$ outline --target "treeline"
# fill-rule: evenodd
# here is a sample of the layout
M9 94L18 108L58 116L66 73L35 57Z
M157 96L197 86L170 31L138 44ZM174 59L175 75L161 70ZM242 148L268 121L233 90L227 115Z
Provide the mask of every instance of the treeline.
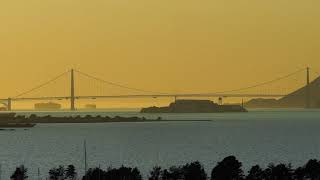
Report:
M233 156L229 156L220 161L212 170L210 175L208 175L201 163L197 162L188 163L181 166L173 166L167 169L156 166L150 172L147 177L148 180L209 180L207 179L216 180L320 180L320 161L314 159L310 160L303 166L295 169L289 164L271 164L266 168L262 168L258 165L253 166L246 174L242 168L242 163ZM99 168L95 168L89 169L83 177L78 177L77 173L73 165L66 166L68 167L61 166L51 169L48 173L48 179L51 180L115 180L140 180L144 179L138 168L132 167L109 168L106 170ZM11 176L11 180L21 180L28 179L27 170L24 166L19 166Z
M99 116L101 115L93 116L89 115L83 116L78 115L76 116L69 116L57 117L49 115L45 116L38 116L35 114L31 114L30 116L20 115L14 116L11 118L7 118L1 122L14 123L94 123L115 122L139 122L152 121L156 121L154 120L149 120L144 117L125 117L117 116L113 117L105 116ZM157 120L161 120L160 116Z

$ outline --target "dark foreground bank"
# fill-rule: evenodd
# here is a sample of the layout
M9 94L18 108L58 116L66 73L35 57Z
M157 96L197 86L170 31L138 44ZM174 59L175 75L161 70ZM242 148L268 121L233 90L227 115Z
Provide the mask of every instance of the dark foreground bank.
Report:
M289 164L270 164L267 168L263 169L258 165L253 166L246 174L242 169L242 163L237 160L233 155L225 158L216 165L209 174L205 171L203 166L198 161L179 166L173 166L167 169L156 166L149 172L147 179L150 180L205 180L209 179L214 180L320 180L320 161L315 159L309 160L303 167L294 168ZM76 169L73 165L66 166L68 167L61 166L53 168L48 172L46 179L53 180L76 180L80 179L85 180L140 180L144 179L137 167L127 167L123 166L119 168L108 168L106 171L98 167L89 169L83 177L78 176ZM13 180L21 180L28 179L28 169L22 165L15 170L10 178Z
M83 116L77 115L79 116L70 116L56 117L48 115L46 116L38 116L34 114L33 114L29 116L21 115L17 115L14 113L10 113L2 114L4 113L0 114L0 127L10 126L14 126L13 125L17 127L21 126L25 127L28 125L33 125L29 127L33 127L36 123L101 123L122 122L165 122L169 120L165 120L163 120L160 116L156 119L147 119L144 117L128 117L114 116L116 117L103 116L97 115L99 116L93 116L89 115ZM170 120L171 121L195 121L193 120ZM203 120L194 120L197 121L205 121Z

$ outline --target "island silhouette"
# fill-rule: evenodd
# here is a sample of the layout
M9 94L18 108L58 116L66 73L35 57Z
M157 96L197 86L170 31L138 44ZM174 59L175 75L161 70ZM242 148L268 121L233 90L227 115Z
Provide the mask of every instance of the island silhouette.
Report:
M220 105L209 100L189 100L183 99L185 100L177 100L169 105L170 106L162 107L155 107L155 106L147 108L143 108L140 113L211 113L232 112L247 112L247 110L241 106L239 105Z

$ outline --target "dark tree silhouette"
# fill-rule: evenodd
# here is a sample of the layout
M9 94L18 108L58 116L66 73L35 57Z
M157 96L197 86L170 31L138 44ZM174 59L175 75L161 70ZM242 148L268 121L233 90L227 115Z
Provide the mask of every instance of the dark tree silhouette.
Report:
M293 175L293 179L298 180L304 180L305 178L305 174L306 174L305 172L305 168L303 167L299 167L294 171Z
M107 172L107 177L110 177L107 179L118 180L128 179L133 180L142 180L142 177L140 171L136 168L134 168L126 167L123 166L118 169L111 169L108 171Z
M77 175L75 168L73 165L69 165L66 170L65 173L65 175L66 179L71 180L75 180Z
M248 176L247 174L246 180L259 180L263 179L264 175L263 177L263 172L264 174L262 167L261 169L259 165L257 165L253 166L248 172Z
M142 177L140 171L136 168L131 168L122 166L118 169L114 168L110 168L106 171L101 170L100 168L90 169L88 170L86 174L82 179L85 180L142 180Z
M148 179L151 180L161 180L162 179L161 176L162 171L161 167L157 166L155 166L150 173L150 175Z
M288 165L284 164L280 164L276 165L270 164L266 170L264 172L264 178L269 180L292 180L293 178L293 171L290 164Z
M242 165L242 163L237 160L235 156L230 156L228 157L227 157L217 164L217 166L213 168L211 175L211 180L239 180L243 179L244 175L243 174L243 170L241 169Z
M13 180L23 180L28 179L28 177L27 172L28 172L27 168L26 168L22 165L18 167L17 167L15 171L11 176L10 179Z
M186 180L205 180L207 179L207 175L203 167L200 163L201 162L196 161L189 164L187 164L182 167L183 175L183 179Z
M93 169L89 169L86 174L82 179L85 180L104 180L108 179L106 177L106 172L102 170L99 168L95 168Z
M211 174L211 180L320 180L320 161L313 159L308 161L303 167L299 167L295 169L292 169L291 164L276 164L278 165L271 164L264 170L258 165L252 166L246 177L245 177L241 168L242 164L233 155L225 158L214 167ZM149 175L148 180L208 180L207 175L203 167L199 161L188 163L182 166L173 166L168 169L163 169L157 166L153 168ZM137 168L125 167L123 166L119 168L109 168L105 171L99 168L89 169L82 178L82 180L141 180L143 179L140 172ZM73 165L69 165L66 169L62 166L49 170L49 180L78 180L76 170ZM19 166L10 177L11 180L23 180L28 179L27 170L24 166Z
M170 173L167 169L164 169L161 173L161 180L171 180L172 179Z
M320 162L317 160L313 159L308 161L304 168L305 176L305 177L310 179L313 180L319 180L320 178Z
M154 179L161 180L205 180L207 179L207 175L202 165L198 162L193 162L189 164L187 164L181 167L173 166L168 169L170 170L165 169L161 171L161 168L158 167L154 168L149 179L150 180L156 180ZM153 179L150 178L152 177Z
M54 168L50 170L49 171L49 179L52 180L64 180L66 179L65 174L65 170L64 166L59 166L58 168Z
M179 180L183 178L183 172L181 168L179 167L173 166L168 169L170 170L165 169L164 171L163 169L162 176L161 174L163 180Z

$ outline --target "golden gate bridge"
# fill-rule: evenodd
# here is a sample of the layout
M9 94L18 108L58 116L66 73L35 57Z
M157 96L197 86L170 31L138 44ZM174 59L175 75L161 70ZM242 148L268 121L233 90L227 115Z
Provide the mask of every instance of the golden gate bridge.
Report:
M70 110L76 110L76 101L86 99L107 99L116 98L120 99L133 98L182 98L209 97L215 97L224 98L228 97L243 98L282 98L295 89L289 91L278 93L270 93L263 90L259 92L249 92L251 89L256 90L261 87L264 88L279 82L287 82L288 79L297 75L303 78L302 84L298 84L297 88L307 87L306 91L308 91L310 82L310 67L306 68L303 68L291 73L271 80L245 87L230 90L207 93L171 93L155 92L143 89L135 88L120 84L104 80L95 76L82 72L78 70L72 69L57 76L44 83L29 90L12 97L0 99L1 103L6 106L7 110L11 112L13 102L18 101L26 101L49 100L66 100L70 101ZM87 79L87 80L94 81L94 84L102 84L136 92L140 92L133 94L134 93L116 94L106 95L105 93L85 94L77 93L76 88L80 81L76 80L76 74ZM57 95L52 95L48 96L42 95L32 95L33 93L45 88L50 85L54 84L62 79L63 79L63 86L67 88L61 88L64 92ZM310 93L306 92L306 108L309 107ZM278 89L283 90L282 83L276 87ZM88 89L90 85L86 84L84 89ZM101 91L101 87L96 89ZM296 76L293 80L297 81Z

